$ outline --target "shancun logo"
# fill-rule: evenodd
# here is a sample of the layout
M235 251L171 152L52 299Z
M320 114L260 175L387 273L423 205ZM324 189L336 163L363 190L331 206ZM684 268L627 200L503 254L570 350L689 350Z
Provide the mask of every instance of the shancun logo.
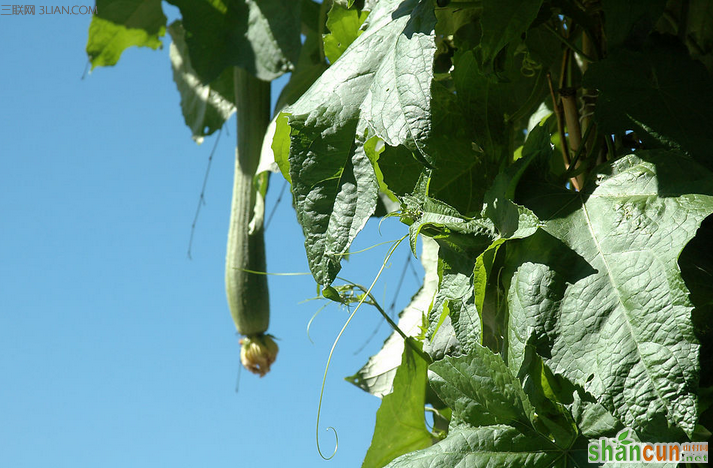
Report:
M628 437L632 429L626 428L619 432L615 438L602 438L588 443L588 462L595 463L615 462L620 463L660 463L683 462L708 463L708 442L668 443L656 443L636 442Z

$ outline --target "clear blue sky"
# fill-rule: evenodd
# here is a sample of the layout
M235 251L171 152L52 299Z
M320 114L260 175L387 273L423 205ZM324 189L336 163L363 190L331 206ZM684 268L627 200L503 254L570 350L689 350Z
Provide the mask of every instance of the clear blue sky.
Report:
M386 325L361 353L354 355L381 320L373 309L362 309L338 347L327 382L321 428L323 451L332 453L333 437L325 428L333 425L339 432L339 449L334 460L325 463L315 451L315 424L320 387L328 352L348 313L332 305L314 319L311 344L304 329L320 302L300 303L316 294L312 277L270 277L272 312L271 332L280 339L281 352L271 374L262 379L242 371L239 393L234 392L239 363L238 339L225 302L223 271L235 142L234 117L220 140L193 246L193 261L186 254L191 224L213 138L197 147L183 122L169 64L167 40L163 50L129 49L114 68L99 68L82 80L87 60L84 50L90 16L0 16L0 413L0 466L9 468L112 467L358 467L369 444L379 400L343 381L376 352L389 332ZM302 236L288 196L284 198L267 233L268 269L273 272L307 272ZM368 286L388 247L384 246L352 257L343 275ZM408 253L404 243L374 293L388 306ZM383 222L380 235L372 221L353 249L400 237L406 229L393 219ZM409 272L398 305L402 308L418 286ZM267 208L272 209L283 180L275 176ZM169 18L177 17L176 10L163 3ZM75 4L59 0L46 6Z

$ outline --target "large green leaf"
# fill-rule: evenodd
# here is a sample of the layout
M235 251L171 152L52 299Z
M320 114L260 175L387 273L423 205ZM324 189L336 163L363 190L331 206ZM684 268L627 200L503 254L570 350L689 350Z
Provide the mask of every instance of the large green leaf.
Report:
M116 64L125 49L132 46L147 47L154 49L161 47L161 42L159 38L165 34L166 24L167 19L163 13L160 0L96 0L96 12L90 24L86 51L93 68L97 66L111 66Z
M344 134L336 134L334 138L319 138L329 132L329 127L315 128L293 119L290 123L291 144L289 162L290 173L297 217L305 236L305 246L310 268L315 279L319 284L326 285L331 283L341 268L340 262L352 241L374 211L378 194L378 182L371 162L363 150L363 142L357 143L339 138ZM347 132L356 130L347 128Z
M367 19L365 32L356 39L340 58L320 79L290 110L296 120L300 116L311 125L328 121L338 129L355 120L361 124L357 126L362 133L368 128L388 144L395 146L402 144L414 149L424 146L429 135L430 115L430 87L432 76L432 62L435 45L434 31L435 19L430 0L386 0L379 3ZM352 129L352 141L356 132Z
M695 234L702 220L713 212L713 175L680 153L659 150L631 155L602 168L596 178L578 194L540 184L531 179L521 187L521 200L545 222L544 231L509 248L508 271L503 274L509 284L509 363L516 369L522 360L525 346L533 346L555 373L561 374L590 393L627 426L655 438L679 438L678 426L690 436L694 429L696 418L696 389L698 378L698 348L691 320L691 304L676 261L684 246Z
M403 352L402 362L397 371L393 381L393 392L387 395L383 399L376 416L376 423L372 441L362 465L363 468L381 468L400 455L427 447L432 444L432 437L425 425L425 404L428 364L407 345Z
M378 189L378 183L372 166L362 147L365 141L375 135L394 146L403 143L415 148L428 136L430 91L434 37L433 28L435 21L430 0L388 1L379 2L368 18L366 29L343 54L288 111L290 132L289 168L297 215L306 237L305 244L312 273L320 284L330 284L340 269L340 260L375 208ZM286 166L282 157L275 154L282 169ZM277 135L282 134L279 121Z
M226 69L215 81L208 85L202 85L191 64L184 38L185 32L180 21L176 21L168 27L172 40L169 55L173 72L173 77L181 97L181 105L183 116L187 126L191 129L193 138L198 144L202 143L204 137L213 133L220 128L229 117L235 112L234 95L234 74L232 68Z
M576 430L560 441L555 442L538 430L538 410L532 405L519 380L505 364L501 358L482 346L475 346L468 355L457 357L447 357L431 365L431 384L440 398L453 410L453 419L458 422L452 426L446 439L431 447L402 456L388 466L392 467L427 468L464 466L483 467L519 467L584 466L581 462L581 451L571 449L577 435Z
M662 45L637 52L621 49L613 53L604 60L591 64L584 78L584 86L600 89L595 115L603 131L617 133L627 129L635 130L638 137L651 147L661 146L684 150L710 169L713 169L713 154L710 150L710 130L713 126L713 95L710 91L713 81L701 64L689 58L686 49Z
M186 40L192 64L203 83L210 83L220 75L226 67L237 66L243 68L262 80L269 81L291 70L297 61L300 49L300 10L301 2L293 0L262 0L258 1L238 0L168 0L180 9L186 34Z
M431 101L431 83L433 76L433 58L435 51L435 26L436 20L431 0L407 0L402 2L394 1L381 2L372 13L374 20L367 19L368 27L364 36L369 35L368 39L354 41L354 54L342 55L348 62L342 67L351 68L349 61L359 60L375 73L367 93L363 97L362 111L373 132L392 147L402 144L420 153L423 158L430 159L426 148L431 129L430 105Z
M275 161L280 170L281 173L288 182L292 183L290 172L289 158L290 142L290 128L288 124L288 119L287 114L281 113L275 117L275 131L271 147L273 151Z

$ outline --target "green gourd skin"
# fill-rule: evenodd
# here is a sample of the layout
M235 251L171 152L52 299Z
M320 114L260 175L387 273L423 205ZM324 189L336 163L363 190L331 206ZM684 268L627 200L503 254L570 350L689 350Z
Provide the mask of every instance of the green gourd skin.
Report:
M237 109L237 151L235 166L233 195L227 248L225 278L227 298L231 314L238 332L248 337L256 337L266 333L269 325L269 299L267 279L265 275L251 273L245 270L266 272L264 230L263 226L264 212L264 203L256 198L262 196L257 194L253 184L260 157L263 138L270 121L270 83L259 80L247 72L235 67L235 97Z

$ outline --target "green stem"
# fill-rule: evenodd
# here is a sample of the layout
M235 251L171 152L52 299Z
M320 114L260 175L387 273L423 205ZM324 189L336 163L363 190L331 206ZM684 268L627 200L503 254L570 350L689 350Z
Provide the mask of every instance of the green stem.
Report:
M361 290L368 296L370 300L369 304L373 306L377 309L387 322L404 340L407 345L426 362L430 365L433 362L431 358L414 344L412 337L407 336L389 316L379 304L373 295L362 286L354 284L354 286Z

